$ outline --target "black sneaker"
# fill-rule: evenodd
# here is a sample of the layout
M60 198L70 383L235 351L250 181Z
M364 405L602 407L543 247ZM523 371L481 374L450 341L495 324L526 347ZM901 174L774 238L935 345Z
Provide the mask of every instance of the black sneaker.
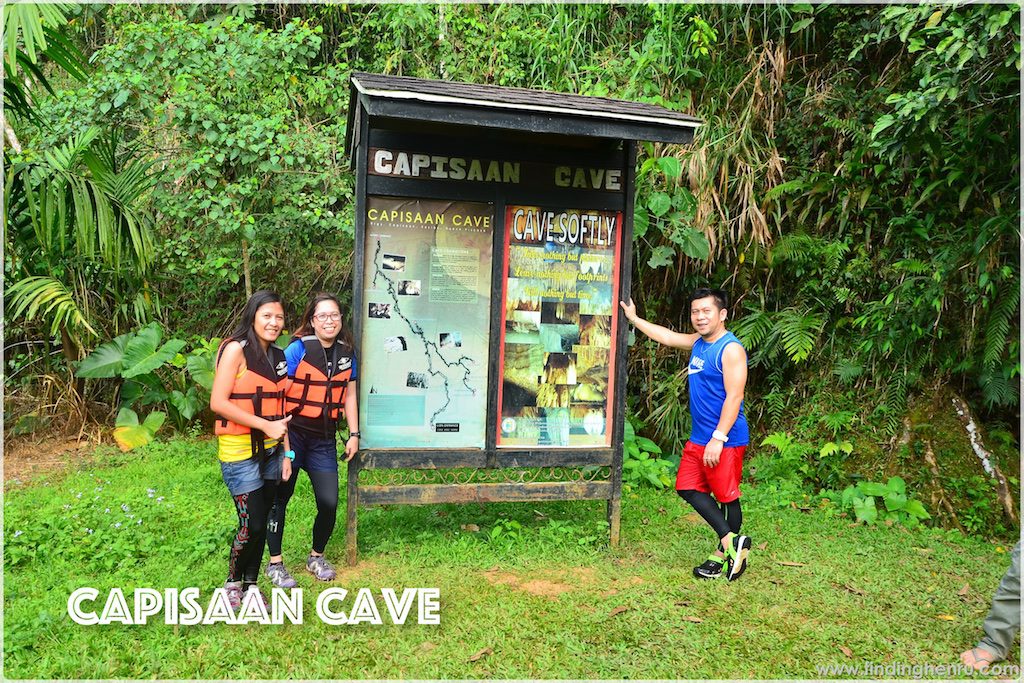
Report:
M725 563L725 558L712 554L705 562L693 569L693 574L696 579L709 580L720 578L723 572L723 567Z
M739 578L746 570L748 557L752 544L750 537L738 534L733 537L726 564L726 573L728 581L733 581Z

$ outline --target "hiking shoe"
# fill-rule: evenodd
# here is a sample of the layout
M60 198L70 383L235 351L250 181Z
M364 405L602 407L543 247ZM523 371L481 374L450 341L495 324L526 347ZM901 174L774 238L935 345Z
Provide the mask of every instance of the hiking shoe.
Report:
M729 549L727 547L728 560L726 566L726 573L729 581L733 581L739 578L745 571L747 567L747 561L752 543L750 537L737 534L733 536Z
M242 598L242 585L241 581L226 581L223 587L228 599L229 605L233 612L236 613L240 610Z
M266 595L260 590L256 584L251 584L248 588L248 593L255 593L258 600L262 603L265 610L269 612L270 606L269 602Z
M297 581L293 578L285 567L282 561L278 563L269 563L264 573L271 581L274 586L287 589L293 588L297 586Z
M693 574L695 578L706 580L718 579L723 573L723 567L726 561L726 557L719 557L713 554L704 562L693 569Z
M330 581L336 578L336 572L332 565L328 562L324 556L316 556L310 555L307 560L306 567L319 581Z

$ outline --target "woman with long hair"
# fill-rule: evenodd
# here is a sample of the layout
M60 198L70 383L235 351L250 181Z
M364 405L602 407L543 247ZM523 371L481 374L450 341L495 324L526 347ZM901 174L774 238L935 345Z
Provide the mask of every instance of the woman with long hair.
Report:
M338 299L329 293L319 293L308 304L302 316L301 322L285 352L290 383L286 392L286 407L291 417L290 436L295 453L294 467L305 470L312 484L317 510L312 532L311 551L306 560L306 569L321 581L333 581L337 572L323 555L336 523L339 489L338 453L336 432L343 416L350 432L344 448L345 462L350 461L358 451L359 441L356 380L357 364L353 338L344 324ZM296 583L283 563L282 548L286 508L295 488L295 477L279 486L269 523L268 542L270 562L265 572L274 585L285 588L295 587Z
M253 294L244 307L239 324L218 349L214 382L211 393L210 408L216 414L215 431L218 437L218 452L223 478L233 499L238 519L238 528L229 553L228 575L224 587L232 608L236 610L241 606L244 592L253 589L267 603L257 584L266 536L267 522L279 481L291 479L291 459L287 430L291 417L286 415L283 395L288 377L284 352L274 344L284 327L284 312L280 295L268 290L260 290Z

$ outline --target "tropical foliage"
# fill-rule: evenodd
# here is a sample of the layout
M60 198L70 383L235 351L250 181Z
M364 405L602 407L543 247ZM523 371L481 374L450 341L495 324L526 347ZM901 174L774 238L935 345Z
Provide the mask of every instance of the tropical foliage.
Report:
M9 401L41 394L39 377L67 377L86 351L153 320L204 339L219 336L248 288L275 287L294 305L324 286L346 294L351 270L353 178L343 155L349 72L361 70L648 101L699 116L705 122L691 147L642 144L637 170L633 295L645 317L685 329L687 291L709 282L733 291L732 327L748 345L752 365L748 409L759 431L800 434L807 480L833 487L857 463L904 430L916 400L940 406L942 390L963 394L993 432L1019 442L1019 8L1006 5L756 5L612 4L553 5L5 5L6 138L5 275L7 345L18 348L7 368ZM688 430L680 355L640 342L630 355L630 406L647 435L677 453ZM82 381L74 378L92 413L109 419L117 402L112 383ZM823 454L821 443L855 446Z

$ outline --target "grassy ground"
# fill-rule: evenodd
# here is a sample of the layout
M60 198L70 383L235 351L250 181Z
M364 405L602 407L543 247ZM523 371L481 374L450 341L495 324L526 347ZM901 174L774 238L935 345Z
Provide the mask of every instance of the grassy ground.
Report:
M284 551L306 595L304 625L79 626L66 613L67 596L77 587L94 586L103 598L111 588L200 586L204 598L223 581L235 517L217 466L213 441L158 442L129 456L108 451L88 470L12 488L4 497L4 676L17 678L821 678L817 665L864 663L946 664L977 641L989 600L1008 563L1007 547L939 530L854 527L830 510L778 509L763 491L745 488L745 529L756 545L749 572L737 582L696 582L689 574L711 547L710 531L674 494L645 489L624 495L622 545L610 550L604 541L604 506L592 502L410 507L365 510L360 513L360 566L341 571L335 584L344 588L437 587L441 593L441 625L326 626L315 616L315 598L324 587L301 569L315 511L308 479L302 476L291 504ZM327 556L342 565L343 526L339 526Z

